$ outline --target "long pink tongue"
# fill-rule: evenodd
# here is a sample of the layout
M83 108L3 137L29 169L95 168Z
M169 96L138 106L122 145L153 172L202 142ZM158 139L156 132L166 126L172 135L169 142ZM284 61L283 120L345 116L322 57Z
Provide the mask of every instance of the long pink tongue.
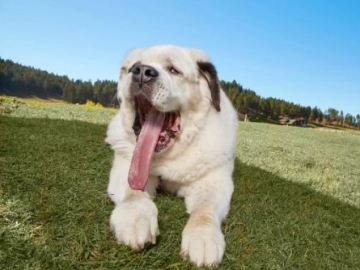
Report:
M133 189L138 190L144 190L149 176L151 164L152 157L165 119L165 114L155 110L156 109L152 109L146 116L145 122L143 123L142 128L137 141L130 166L129 172L128 179L129 186Z

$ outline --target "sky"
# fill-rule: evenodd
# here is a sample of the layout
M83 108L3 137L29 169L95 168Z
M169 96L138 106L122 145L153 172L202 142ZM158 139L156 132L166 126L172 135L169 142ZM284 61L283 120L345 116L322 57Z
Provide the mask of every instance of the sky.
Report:
M145 1L141 0L129 1L75 1L36 1L0 0L0 57L76 79L90 80L103 79L117 80L121 61L131 49L159 44L172 44L203 49L209 54L218 71L220 79L230 81L235 80L245 87L254 90L263 97L277 97L303 105L318 106L323 110L332 107L354 114L360 113L360 1L343 0L299 0L195 1Z

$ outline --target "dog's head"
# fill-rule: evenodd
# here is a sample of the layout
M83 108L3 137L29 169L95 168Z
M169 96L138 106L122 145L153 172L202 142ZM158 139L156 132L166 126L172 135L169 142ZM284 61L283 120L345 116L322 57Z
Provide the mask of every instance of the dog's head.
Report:
M121 99L133 100L140 96L146 98L158 111L167 112L196 109L197 105L203 100L208 100L211 105L218 111L220 110L219 84L215 68L205 53L199 50L168 46L157 46L144 49L134 49L123 62L121 68L120 79L118 87L119 91L118 94Z
M220 112L220 89L216 70L205 53L199 50L168 46L157 46L145 49L137 49L131 52L122 64L118 89L118 94L124 106L128 108L131 116L127 121L131 121L133 131L137 137L137 141L129 174L129 184L136 189L143 189L146 183L153 153L162 154L174 144L181 134L187 127L187 123L191 123L199 128L200 119L205 117L210 110ZM190 118L196 117L196 121Z

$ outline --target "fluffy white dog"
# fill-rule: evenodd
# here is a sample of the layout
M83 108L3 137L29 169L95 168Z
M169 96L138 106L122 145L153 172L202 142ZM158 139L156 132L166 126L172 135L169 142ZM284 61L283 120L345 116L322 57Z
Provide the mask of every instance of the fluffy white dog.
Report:
M108 193L115 205L110 220L111 226L118 241L137 250L143 248L146 243L154 244L159 233L157 208L153 200L158 185L185 198L186 207L190 217L182 233L181 254L197 265L215 265L221 262L225 247L224 237L221 230L221 224L228 211L233 190L232 174L234 163L236 143L237 118L236 113L227 97L220 88L216 70L206 54L199 50L166 45L133 50L122 63L117 95L121 100L120 110L108 126L106 142L111 145L115 153L108 189Z

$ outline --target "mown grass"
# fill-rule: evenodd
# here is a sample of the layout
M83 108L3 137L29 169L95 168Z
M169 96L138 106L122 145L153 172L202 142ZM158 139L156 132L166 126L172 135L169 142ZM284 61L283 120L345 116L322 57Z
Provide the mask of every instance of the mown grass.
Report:
M48 100L37 98L18 98L6 96L0 96L0 114L3 114L15 117L26 118L45 118L54 119L73 120L84 121L99 124L107 124L115 114L117 110L109 108L103 108L95 105L91 106L76 104L70 104L61 100L53 99L48 99Z
M303 183L316 190L329 195L360 208L360 132L352 131L337 131L329 129L318 129L291 127L258 123L249 123L239 122L237 154L239 159L245 163L266 170L286 179L299 183Z
M171 195L161 194L156 198L159 214L160 236L156 245L138 253L116 243L109 229L108 219L113 207L106 195L106 188L112 156L110 149L103 143L106 126L74 121L43 119L28 119L0 116L0 269L193 269L194 267L180 258L181 231L187 220L183 201ZM251 164L246 158L237 160L234 173L235 189L230 213L224 223L227 246L221 269L360 269L360 210L333 197L315 191L307 185L281 178L281 172L271 173Z

